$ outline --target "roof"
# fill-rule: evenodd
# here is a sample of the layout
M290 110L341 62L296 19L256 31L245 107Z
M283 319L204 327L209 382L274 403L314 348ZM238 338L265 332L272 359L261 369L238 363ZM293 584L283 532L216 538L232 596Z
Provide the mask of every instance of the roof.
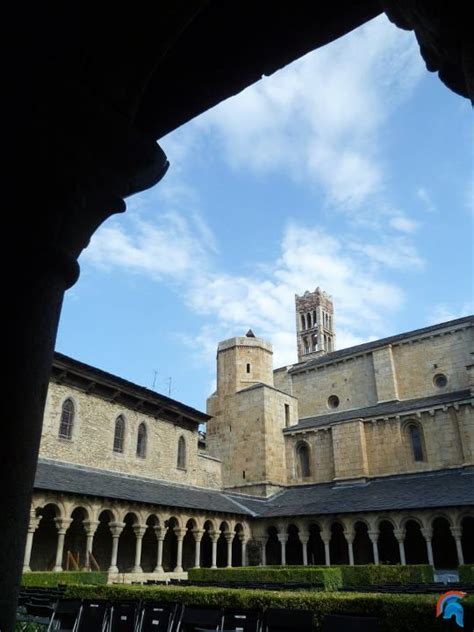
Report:
M413 411L418 411L465 400L471 400L471 394L469 389L459 391L439 394L434 396L408 400L384 402L368 407L324 414L300 419L297 425L291 426L283 430L284 433L290 433L305 429L320 427L355 419L365 419L398 415L404 414L408 414Z
M352 513L375 511L401 510L474 505L474 468L460 469L373 478L362 483L350 484L319 484L287 488L269 500L259 513L259 517L269 517Z
M267 388L273 391L280 393L286 397L289 397L296 400L296 397L290 394L275 387L261 382L258 382L235 392L237 395L243 393L253 390L263 388Z
M102 397L110 401L119 402L128 407L155 416L177 422L185 420L194 424L205 423L211 416L174 399L167 397L147 388L128 381L120 377L79 361L63 354L55 352L51 375L51 379L57 382L66 383L74 387Z
M295 364L289 368L289 372L295 373L319 366L332 363L343 359L350 356L363 354L388 345L401 343L406 340L433 334L444 329L450 329L464 325L474 325L474 316L470 315L465 317L437 324L384 338L339 350L327 353L317 358Z
M44 459L39 459L34 484L36 489L106 498L125 500L163 506L177 507L187 509L200 509L227 513L242 514L251 513L221 491L176 484L165 481L143 478L110 471L101 470Z
M237 514L255 518L351 513L357 512L474 505L474 468L464 468L374 478L363 482L325 483L289 487L267 499L260 499L239 494L175 484L73 465L44 459L39 459L34 486L36 489L137 502L155 505Z

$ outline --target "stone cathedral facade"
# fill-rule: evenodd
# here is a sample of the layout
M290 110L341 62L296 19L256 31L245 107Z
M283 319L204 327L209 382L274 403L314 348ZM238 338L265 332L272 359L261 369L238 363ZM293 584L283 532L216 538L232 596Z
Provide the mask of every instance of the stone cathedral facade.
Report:
M462 318L336 351L334 306L331 297L319 289L295 297L297 363L274 369L271 344L252 333L219 342L217 353L217 388L207 401L207 414L61 354L56 354L49 389L23 570L98 568L109 571L110 580L152 577L168 572L181 573L191 567L244 565L248 563L295 564L431 563L435 568L454 570L461 563L474 563L474 390L474 317Z

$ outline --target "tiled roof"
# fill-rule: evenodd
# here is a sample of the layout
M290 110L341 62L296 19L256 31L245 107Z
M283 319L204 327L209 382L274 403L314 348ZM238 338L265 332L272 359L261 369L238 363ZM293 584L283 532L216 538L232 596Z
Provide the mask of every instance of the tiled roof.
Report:
M318 366L331 363L342 359L351 356L365 353L384 346L401 342L408 339L432 334L444 329L448 330L461 325L474 325L474 316L470 315L465 317L437 324L369 342L324 354L320 357L293 365L289 370L292 374Z
M117 499L156 505L204 510L238 514L245 514L250 513L223 493L219 491L170 483L121 474L114 472L88 468L44 459L39 459L35 480L35 489L39 489L106 498Z
M470 390L463 390L449 393L444 393L429 397L407 400L386 402L363 408L354 409L305 418L300 419L298 424L287 428L282 431L288 433L301 430L329 425L354 419L363 419L374 418L405 414L422 409L427 409L438 406L463 400L471 399Z

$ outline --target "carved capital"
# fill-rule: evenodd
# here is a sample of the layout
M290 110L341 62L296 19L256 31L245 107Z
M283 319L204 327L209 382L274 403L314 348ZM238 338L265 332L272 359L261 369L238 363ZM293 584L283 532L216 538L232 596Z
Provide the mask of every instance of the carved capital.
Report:
M117 538L119 537L123 530L125 526L125 522L111 522L110 524L109 522L109 527L112 534L112 537Z

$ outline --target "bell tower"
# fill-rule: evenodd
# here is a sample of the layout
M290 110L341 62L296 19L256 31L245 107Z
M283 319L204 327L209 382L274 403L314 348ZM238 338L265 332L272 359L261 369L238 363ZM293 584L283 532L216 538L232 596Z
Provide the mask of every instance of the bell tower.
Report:
M295 295L297 345L298 361L303 362L335 350L334 311L332 297L318 287L314 292L307 291L301 296Z

